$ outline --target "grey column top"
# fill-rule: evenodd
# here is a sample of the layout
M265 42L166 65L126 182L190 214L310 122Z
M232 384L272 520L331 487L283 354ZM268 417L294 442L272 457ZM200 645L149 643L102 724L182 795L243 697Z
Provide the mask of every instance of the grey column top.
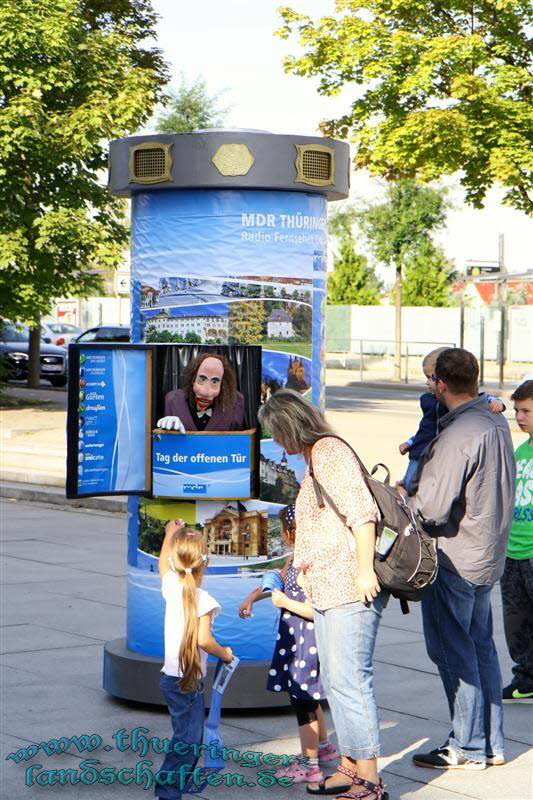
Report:
M231 130L209 130L183 134L157 134L129 137L110 142L109 167L109 191L116 196L131 197L135 192L158 191L168 189L252 189L294 191L325 195L329 201L347 198L349 191L350 161L349 145L345 142L326 138L275 134L259 131Z

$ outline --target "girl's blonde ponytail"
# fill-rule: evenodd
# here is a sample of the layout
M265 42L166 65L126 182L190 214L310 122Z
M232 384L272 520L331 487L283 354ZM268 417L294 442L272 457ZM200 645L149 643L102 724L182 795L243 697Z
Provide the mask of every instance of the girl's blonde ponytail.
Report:
M195 691L202 676L200 654L198 648L198 621L197 595L196 591L200 583L206 561L206 546L201 534L193 529L187 528L175 533L171 542L170 553L171 563L174 569L182 578L182 593L184 616L184 630L179 653L178 663L182 676L179 680L180 689L184 692L190 692Z

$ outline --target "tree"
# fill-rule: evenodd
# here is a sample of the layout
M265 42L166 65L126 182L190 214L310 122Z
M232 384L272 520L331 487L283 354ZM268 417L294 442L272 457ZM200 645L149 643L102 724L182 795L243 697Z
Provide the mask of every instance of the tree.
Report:
M401 340L402 272L407 260L419 252L421 248L431 245L431 233L443 225L445 221L446 204L443 190L419 186L413 181L405 179L389 185L385 202L370 207L359 214L359 222L374 255L380 262L395 268L395 301L396 309L395 332L395 375L398 380L401 376Z
M468 202L479 208L489 187L496 182L507 188L505 202L529 214L533 214L533 95L530 33L533 20L533 6L529 0L454 0L423 2L415 0L336 0L336 14L315 21L288 8L281 9L283 25L278 34L284 38L296 33L305 53L285 59L285 70L301 76L319 77L319 93L332 96L349 86L355 97L344 115L321 124L323 134L351 139L355 145L355 164L392 181L406 176L425 182L460 170Z
M379 283L365 256L356 252L352 239L346 238L341 241L338 255L334 256L334 267L333 272L328 279L328 302L332 304L363 305L376 305L380 303Z
M446 257L442 249L436 246L431 241L424 241L417 251L406 257L402 285L402 300L404 306L422 306L445 307L451 305L450 286L454 276L454 271L451 263Z
M312 315L311 306L308 304L297 304L292 313L292 319L295 335L292 339L297 338L307 341L312 340Z
M146 44L147 38L154 36L156 17L148 0L56 0L4 0L0 8L0 287L3 314L15 320L27 322L34 328L30 343L30 379L38 381L39 317L50 310L53 297L71 294L86 296L101 287L100 274L121 264L128 234L121 201L111 196L102 184L107 164L107 140L134 132L150 115L166 79L166 69L159 50Z
M229 307L229 333L230 337L240 344L253 344L262 341L265 336L266 315L262 301L232 302Z
M339 241L346 238L353 239L353 228L357 221L358 212L354 206L344 205L343 207L334 209L328 217L328 233L332 236L336 237Z
M205 80L199 77L189 85L182 74L180 85L176 91L169 91L166 103L166 109L157 116L155 123L156 131L164 133L185 133L201 129L221 127L229 109L218 107L222 92L210 95Z

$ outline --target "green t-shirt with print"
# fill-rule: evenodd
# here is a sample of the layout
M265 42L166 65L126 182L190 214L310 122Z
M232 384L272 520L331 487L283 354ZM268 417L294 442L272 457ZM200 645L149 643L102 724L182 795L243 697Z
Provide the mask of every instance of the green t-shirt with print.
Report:
M533 558L533 438L531 438L516 449L515 456L517 466L515 507L509 540L507 554L509 558L520 560Z

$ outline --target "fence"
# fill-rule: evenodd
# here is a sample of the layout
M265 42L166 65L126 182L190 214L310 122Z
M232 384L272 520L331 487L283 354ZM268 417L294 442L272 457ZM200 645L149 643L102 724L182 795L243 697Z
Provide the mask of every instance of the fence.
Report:
M365 378L365 373L374 373L369 378L389 377L393 370L394 364L395 342L391 340L371 340L367 339L349 340L340 340L328 339L328 357L328 366L334 366L336 359L341 367L359 370L359 378L362 383ZM422 363L423 357L430 351L439 347L456 347L455 342L423 342L402 342L401 365L401 373L406 384L411 379L419 382L423 380Z
M402 377L407 383L410 379L421 380L421 359L430 350L440 346L462 346L474 353L480 362L481 378L501 381L504 375L511 381L517 381L533 369L533 305L505 307L503 317L503 334L501 309L493 307L466 308L462 317L459 307L449 308L408 307L402 309L402 330L403 334L401 368ZM328 306L326 321L326 345L329 363L358 370L361 378L389 378L393 376L394 330L395 309L389 306Z

